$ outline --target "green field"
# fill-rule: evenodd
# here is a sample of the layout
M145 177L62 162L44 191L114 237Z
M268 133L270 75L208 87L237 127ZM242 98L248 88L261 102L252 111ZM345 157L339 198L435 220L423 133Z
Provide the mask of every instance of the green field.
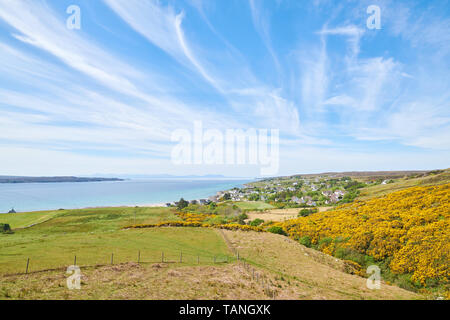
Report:
M10 224L11 228L15 229L24 228L49 220L53 218L62 213L62 211L44 211L42 212L21 213L9 214L4 214L0 215L0 223L6 223Z
M345 273L341 268L342 262L289 240L282 236L267 233L220 231L210 228L168 228L124 229L131 224L150 224L170 220L179 220L174 208L100 208L96 209L71 210L3 215L1 223L9 223L13 228L13 234L0 234L0 299L217 299L270 299L266 288L277 292L279 299L343 299L417 298L415 294L397 288L384 286L381 292L372 292L365 289L365 279ZM68 290L66 281L68 276L65 269L73 264L76 256L76 266L82 267L82 290ZM247 209L261 208L262 202L240 202L241 207ZM236 261L232 250L238 250L246 266ZM324 257L326 264L322 265L314 256ZM28 259L30 259L29 274L24 275ZM41 222L29 228L19 228L37 222ZM330 276L336 282L329 288ZM249 271L248 263L254 271Z
M257 210L274 209L275 207L270 204L266 203L262 201L244 201L240 202L235 202L234 204L243 210Z
M139 250L141 262L155 263L161 261L163 252L166 261L179 261L182 251L184 263L196 264L199 256L201 264L211 264L215 256L222 259L231 254L223 240L214 230L194 228L167 228L132 230L125 230L121 228L134 223L136 214L136 223L156 223L169 220L179 220L172 209L166 208L100 208L96 209L70 210L41 213L21 213L2 216L1 223L9 223L14 230L14 234L0 234L0 274L11 273L19 273L25 271L27 259L30 258L30 270L35 271L63 267L73 264L76 254L77 258L77 265L83 266L110 263L112 254L114 263L137 261ZM37 221L45 221L30 228L22 229L16 229Z

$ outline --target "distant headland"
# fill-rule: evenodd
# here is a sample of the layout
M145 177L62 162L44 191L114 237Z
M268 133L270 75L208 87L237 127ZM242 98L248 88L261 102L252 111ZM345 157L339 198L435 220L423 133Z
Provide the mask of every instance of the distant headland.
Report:
M60 176L50 177L36 177L14 176L0 176L0 183L50 183L73 182L90 182L113 181L123 181L123 179L115 178L108 178L86 177Z

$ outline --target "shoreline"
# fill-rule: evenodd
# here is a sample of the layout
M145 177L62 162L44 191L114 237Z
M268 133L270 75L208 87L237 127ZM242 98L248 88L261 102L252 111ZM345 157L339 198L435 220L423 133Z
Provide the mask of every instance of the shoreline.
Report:
M235 180L229 180L233 184L227 186L223 185L224 189L219 189L211 190L200 197L192 194L193 198L190 198L189 195L182 196L179 198L169 201L161 202L163 201L156 201L152 202L150 201L134 202L133 201L127 202L126 200L118 204L108 204L109 201L103 204L97 204L93 203L92 205L88 203L78 205L73 203L71 207L70 202L66 208L63 204L51 206L46 207L44 204L40 209L38 205L29 209L12 206L8 209L5 208L4 212L0 212L0 217L4 214L11 214L7 211L12 208L18 213L48 212L56 211L69 210L97 209L100 208L130 208L134 207L161 208L168 208L167 203L173 204L183 198L188 202L196 200L200 203L200 200L209 200L217 195L233 188L233 187L241 187L253 182L248 180L244 181ZM234 184L239 181L239 184Z

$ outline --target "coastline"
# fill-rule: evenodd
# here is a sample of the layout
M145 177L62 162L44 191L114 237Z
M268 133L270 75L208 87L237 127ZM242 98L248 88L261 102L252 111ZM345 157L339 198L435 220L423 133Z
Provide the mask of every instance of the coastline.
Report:
M7 214L12 209L19 213L43 212L63 210L75 210L99 208L166 207L168 203L172 204L182 198L189 201L204 199L209 200L221 192L253 182L252 180L206 180L156 180L144 180L136 179L117 183L105 182L90 183L86 184L72 183L13 184L0 184L0 201L3 205L0 214Z

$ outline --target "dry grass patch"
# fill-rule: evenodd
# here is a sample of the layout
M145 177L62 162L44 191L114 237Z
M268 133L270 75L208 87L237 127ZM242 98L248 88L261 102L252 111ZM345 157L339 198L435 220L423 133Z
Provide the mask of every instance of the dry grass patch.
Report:
M286 298L299 299L397 299L420 299L419 295L399 288L382 283L381 290L371 290L366 287L366 279L361 277L344 272L346 265L343 261L305 247L285 237L273 234L235 231L224 231L232 246L240 252L241 256L247 258L249 262L257 266L281 277L300 289L301 296L292 296Z
M224 300L235 299L239 300L260 299L269 299L266 290L266 283L270 283L272 290L277 291L281 298L286 298L292 296L293 289L266 271L257 271L260 277L265 279L265 284L253 280L253 275L240 264L231 264L223 266L190 266L178 267L168 264L139 265L134 263L82 269L81 290L69 290L66 286L67 276L63 270L17 276L3 276L0 280L0 299L54 299L58 300L67 299L98 299L102 300L129 299L150 300L161 299L165 300L180 299L196 300L201 299L215 299Z
M253 212L247 213L248 217L248 221L257 219L261 219L265 221L283 222L289 220L298 218L299 211L303 208L289 208L285 209L276 209L268 210L264 212ZM319 207L319 212L326 211L334 207Z

